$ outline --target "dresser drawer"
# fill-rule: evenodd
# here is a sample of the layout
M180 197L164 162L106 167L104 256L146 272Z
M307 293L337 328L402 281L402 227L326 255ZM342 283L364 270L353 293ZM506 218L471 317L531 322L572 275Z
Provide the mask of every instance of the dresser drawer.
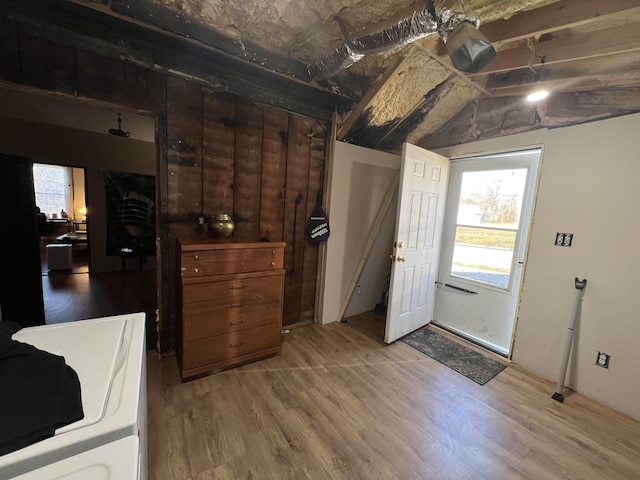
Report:
M181 268L183 277L237 273L274 270L282 269L284 260L284 247L267 247L263 248L256 248L195 251L181 254Z
M183 341L189 341L222 334L239 330L248 329L263 325L274 325L277 330L281 330L281 323L282 305L279 297L268 301L246 304L237 304L219 303L210 301L187 304L183 306L184 321L183 326Z
M281 334L279 325L267 325L247 330L240 330L217 336L191 341L184 341L183 360L183 369L188 370L247 355L280 346Z
M282 293L282 274L257 277L241 276L227 280L215 281L215 277L212 277L210 281L203 283L189 284L183 286L183 301L185 304L195 302L224 300L226 305L242 303L247 304L276 298L280 300Z

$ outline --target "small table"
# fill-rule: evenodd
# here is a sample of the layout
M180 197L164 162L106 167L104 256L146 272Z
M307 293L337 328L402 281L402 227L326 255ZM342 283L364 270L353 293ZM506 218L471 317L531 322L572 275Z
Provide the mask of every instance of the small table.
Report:
M47 218L46 222L50 228L49 229L50 231L59 227L61 228L64 227L67 232L71 232L73 225L69 218Z
M56 237L56 241L60 243L69 243L75 245L87 244L87 233L66 233Z

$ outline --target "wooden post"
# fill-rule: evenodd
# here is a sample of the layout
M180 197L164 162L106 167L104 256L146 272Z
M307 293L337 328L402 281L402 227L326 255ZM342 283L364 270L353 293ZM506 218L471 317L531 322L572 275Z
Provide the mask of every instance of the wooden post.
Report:
M327 136L327 144L325 160L325 166L323 174L322 195L322 202L330 222L330 197L333 169L337 131L338 116L337 112L334 112L331 123L331 127ZM316 281L316 293L314 313L314 323L320 323L323 311L323 302L325 286L326 253L327 247L325 241L319 245Z

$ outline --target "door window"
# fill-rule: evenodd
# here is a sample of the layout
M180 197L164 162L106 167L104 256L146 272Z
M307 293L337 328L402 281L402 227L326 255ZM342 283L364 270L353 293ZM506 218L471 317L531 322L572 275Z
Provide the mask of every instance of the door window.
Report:
M515 248L528 170L524 168L516 169L472 171L466 171L462 174L452 259L450 267L451 277L459 277L503 289L509 289L513 264L513 255Z

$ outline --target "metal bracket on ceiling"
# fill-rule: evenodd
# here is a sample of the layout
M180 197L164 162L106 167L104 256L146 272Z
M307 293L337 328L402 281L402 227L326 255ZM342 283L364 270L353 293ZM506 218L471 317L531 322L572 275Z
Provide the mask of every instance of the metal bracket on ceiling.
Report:
M433 0L424 0L426 5L426 8L428 12L434 19L435 21L436 17L436 11L435 6L433 2Z

